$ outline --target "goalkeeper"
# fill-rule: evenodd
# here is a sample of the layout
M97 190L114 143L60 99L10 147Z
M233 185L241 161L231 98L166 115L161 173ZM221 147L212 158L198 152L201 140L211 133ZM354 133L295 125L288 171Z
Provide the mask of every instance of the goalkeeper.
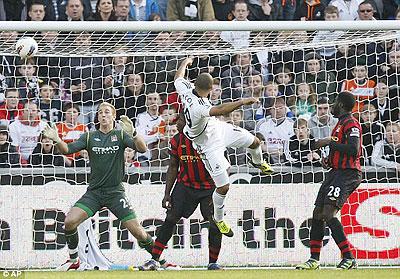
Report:
M101 208L106 207L112 212L139 242L139 246L151 253L153 244L151 236L145 231L136 218L136 214L129 203L124 190L122 183L124 176L124 153L125 147L130 147L141 153L145 152L147 148L145 142L141 136L137 134L130 119L124 115L119 122L122 130L117 130L114 126L116 115L116 111L114 106L106 102L99 104L98 111L99 130L84 133L77 141L68 144L62 141L59 137L56 126L48 126L44 129L43 134L54 141L60 152L64 154L72 154L84 149L86 149L89 154L91 165L91 174L88 188L86 192L75 204L67 214L64 223L65 235L69 250L70 259L57 269L66 271L80 268L80 261L78 255L78 235L77 228L83 221L92 216Z

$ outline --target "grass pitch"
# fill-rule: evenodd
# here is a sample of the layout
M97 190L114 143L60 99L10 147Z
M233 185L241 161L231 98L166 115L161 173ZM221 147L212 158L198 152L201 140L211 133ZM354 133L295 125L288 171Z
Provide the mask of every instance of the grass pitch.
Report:
M63 278L96 279L100 278L115 279L136 278L153 279L165 279L169 278L178 279L262 279L319 279L338 279L370 279L374 278L379 279L393 279L400 278L400 266L399 268L381 269L362 269L345 271L329 269L323 269L316 271L300 271L288 269L231 269L220 271L189 270L175 271L140 272L138 271L96 271L74 272L26 272L22 278L27 279L44 279Z

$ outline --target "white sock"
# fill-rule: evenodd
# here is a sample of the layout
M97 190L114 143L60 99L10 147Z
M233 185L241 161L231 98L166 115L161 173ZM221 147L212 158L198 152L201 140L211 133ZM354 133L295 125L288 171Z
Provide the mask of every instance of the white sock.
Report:
M252 160L252 162L257 165L259 165L261 164L263 159L262 158L262 152L261 145L254 149L248 148L247 147L247 151L250 153Z
M226 195L222 195L214 191L212 196L214 209L214 220L218 222L222 221L224 216L224 202Z

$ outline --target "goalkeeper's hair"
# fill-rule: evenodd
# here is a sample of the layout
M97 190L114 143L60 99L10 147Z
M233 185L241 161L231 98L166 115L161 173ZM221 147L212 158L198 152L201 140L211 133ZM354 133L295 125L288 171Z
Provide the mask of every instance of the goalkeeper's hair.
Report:
M196 89L203 91L207 91L212 89L213 81L213 77L208 73L201 73L196 79L194 84Z
M116 117L116 108L110 103L106 102L102 102L99 106L97 112L103 107L107 107L111 108L112 112L114 117Z

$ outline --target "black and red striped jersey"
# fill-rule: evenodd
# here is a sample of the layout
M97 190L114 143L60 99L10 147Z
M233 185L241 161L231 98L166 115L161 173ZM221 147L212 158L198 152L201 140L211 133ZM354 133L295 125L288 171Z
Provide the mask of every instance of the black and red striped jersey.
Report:
M214 181L213 180L206 169L200 157L197 152L193 147L191 142L183 133L179 133L173 137L170 142L170 156L174 156L178 158L179 162L179 169L178 173L177 182L183 183L185 186L196 189L203 190L207 189L211 189L215 187Z
M332 132L331 136L331 140L332 140L339 144L349 144L349 137L356 136L360 138L359 145L359 152L355 156L351 156L343 152L336 150L332 150L329 155L330 163L333 169L356 169L361 171L360 158L362 151L362 129L360 123L350 114L346 114L339 118L339 120Z

